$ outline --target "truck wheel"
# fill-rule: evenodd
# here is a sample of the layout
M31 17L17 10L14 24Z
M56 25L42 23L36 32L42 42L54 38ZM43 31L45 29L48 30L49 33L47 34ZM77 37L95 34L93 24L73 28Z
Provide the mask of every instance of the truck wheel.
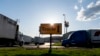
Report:
M23 42L19 42L19 46L23 46L24 43Z
M68 44L63 47L69 47L69 44Z
M12 47L13 45L13 43L9 43L9 46Z
M93 48L93 44L90 43L85 46L88 48Z
M10 42L5 45L8 47L12 47L13 45L13 43L10 43Z
M37 43L34 44L37 45Z
M41 44L37 42L33 44L37 45L39 44Z

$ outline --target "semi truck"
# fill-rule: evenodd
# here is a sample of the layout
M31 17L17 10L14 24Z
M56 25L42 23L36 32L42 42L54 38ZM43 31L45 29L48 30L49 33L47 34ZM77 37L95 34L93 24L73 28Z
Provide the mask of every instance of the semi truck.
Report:
M39 37L35 37L34 40L34 44L36 45L40 44L38 45L43 45L45 42L44 38Z
M88 30L84 30L74 31L73 33L69 34L70 35L66 38L68 39L63 39L62 44L62 46L66 47L69 46L82 46L91 47L96 46L100 46L100 29L92 29Z
M21 46L22 46L21 42L23 42L18 40L22 37L19 38L19 26L16 21L13 20L9 18L8 17L1 14L0 15L0 45L12 46L16 44L17 44Z

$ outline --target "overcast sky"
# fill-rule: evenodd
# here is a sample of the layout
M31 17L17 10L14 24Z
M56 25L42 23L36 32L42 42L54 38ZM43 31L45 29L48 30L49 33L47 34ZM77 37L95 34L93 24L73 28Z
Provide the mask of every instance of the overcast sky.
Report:
M63 14L66 14L66 21L69 21L69 24L68 31L85 30L91 29L95 29L99 28L100 30L100 0L0 0L0 14L2 14L8 16L8 17L13 19L16 20L18 19L19 20L18 23L20 26L20 31L25 34L33 37L39 35L39 27L41 23L60 23L64 24L64 19ZM62 34L64 33L64 29L62 29L63 33Z

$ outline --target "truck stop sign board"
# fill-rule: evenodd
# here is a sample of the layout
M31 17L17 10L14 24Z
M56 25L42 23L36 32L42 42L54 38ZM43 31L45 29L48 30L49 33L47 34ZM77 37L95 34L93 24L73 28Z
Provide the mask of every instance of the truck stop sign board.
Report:
M62 24L60 23L55 23L54 25L46 24L42 24L40 25L40 29L39 32L40 30L40 34L62 34Z

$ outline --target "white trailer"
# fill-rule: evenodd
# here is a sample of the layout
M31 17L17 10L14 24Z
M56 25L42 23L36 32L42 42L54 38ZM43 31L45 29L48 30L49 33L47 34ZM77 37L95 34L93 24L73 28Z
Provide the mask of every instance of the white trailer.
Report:
M93 29L89 30L89 31L91 39L91 42L94 43L100 43L100 29Z
M33 39L32 37L26 35L22 35L23 40L24 44L28 44L32 43Z
M18 30L19 26L18 26L17 22L1 14L0 15L0 44L10 46L14 45L18 40Z

